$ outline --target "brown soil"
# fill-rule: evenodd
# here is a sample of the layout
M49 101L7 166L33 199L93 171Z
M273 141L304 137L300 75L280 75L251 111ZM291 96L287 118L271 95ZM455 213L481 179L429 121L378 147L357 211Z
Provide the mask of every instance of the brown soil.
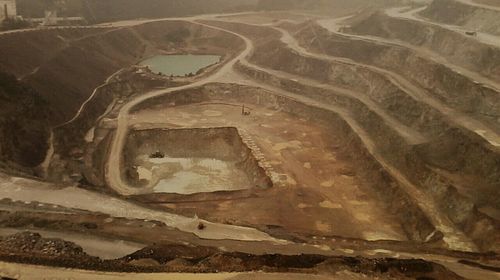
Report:
M210 247L191 247L183 245L167 245L147 247L120 260L103 261L85 254L80 247L72 243L54 239L46 239L35 233L25 232L6 237L0 240L0 257L3 261L24 262L46 265L109 271L140 272L173 272L178 271L202 273L219 272L240 272L260 270L266 272L321 273L333 273L346 270L362 274L403 279L407 278L432 277L427 279L464 279L448 271L438 264L417 260L372 259L341 257L327 257L316 255L285 256L276 254L272 255L253 255L241 253L226 253Z
M366 13L339 33L307 19L317 16L271 13L200 19L111 24L106 28L78 29L73 33L65 29L0 34L1 46L0 64L47 99L47 125L26 136L26 143L39 136L37 147L45 147L49 127L71 120L53 131L55 152L47 169L40 165L40 172L59 185L0 175L1 196L21 200L0 202L0 228L9 233L27 229L76 242L48 239L32 233L22 233L0 239L0 260L106 271L141 272L246 272L250 271L334 275L342 271L381 279L462 279L448 269L465 276L490 275L497 270L500 233L499 195L500 176L499 123L498 66L492 62L498 55L497 49L435 24L392 17L389 13ZM199 76L182 78L163 77L129 66L151 55L177 53L220 53L224 61L203 71ZM421 13L429 19L441 15L447 23L458 10L468 14L455 23L467 27L477 24L478 10L488 19L495 12L453 1L437 0ZM102 260L83 252L92 244L104 244L103 248L118 248L120 242L133 242L135 253L113 260ZM8 154L7 166L36 161L16 150ZM13 132L27 121L15 115L17 108L11 101L5 108L15 124L8 129ZM178 192L183 171L198 179L189 191ZM10 137L2 140L1 151L12 149L15 136L0 132ZM32 200L83 208L89 211L42 204ZM481 30L495 35L497 21ZM187 30L190 35L178 41L177 30ZM442 10L448 3L457 9L446 14ZM19 44L32 38L36 44ZM23 52L30 52L29 58L20 57ZM88 190L75 187L75 181ZM41 160L42 152L32 157Z

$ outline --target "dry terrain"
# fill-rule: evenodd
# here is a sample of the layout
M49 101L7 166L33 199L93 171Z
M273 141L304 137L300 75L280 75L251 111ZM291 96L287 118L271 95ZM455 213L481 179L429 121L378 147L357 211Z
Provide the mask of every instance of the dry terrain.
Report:
M158 279L168 277L179 279L500 279L500 8L491 0L436 0L410 6L386 5L392 1L376 1L369 7L352 3L333 12L285 11L202 15L180 18L136 19L84 27L57 27L0 32L0 100L0 153L0 278L11 279ZM149 58L174 54L219 55L219 62L182 76L162 74L137 64Z

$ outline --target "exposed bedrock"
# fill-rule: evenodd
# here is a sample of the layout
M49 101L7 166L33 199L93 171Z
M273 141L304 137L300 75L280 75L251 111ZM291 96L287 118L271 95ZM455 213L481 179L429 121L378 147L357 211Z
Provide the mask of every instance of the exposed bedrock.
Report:
M72 118L97 87L103 84L110 75L125 67L132 65L149 56L159 53L183 53L187 52L219 54L227 58L242 48L242 42L235 36L184 21L162 21L126 28L112 29L108 28L64 29L14 33L2 36L0 40L0 69L13 74L33 89L36 94L47 103L47 126L43 133L32 137L28 135L30 143L37 146L47 146L50 126L57 126ZM55 131L56 142L64 149L66 144L83 142L81 138L115 97L121 94L115 91L123 90L127 93L133 93L134 89L128 91L125 84L115 84L96 93L95 98L86 104L75 124ZM30 168L43 162L44 154L30 159L15 159L15 163L25 165L28 160ZM20 125L21 115L11 115L11 125ZM178 39L174 34L180 30L187 30L189 36ZM14 136L7 134L6 142ZM47 149L37 149L43 152Z
M499 183L500 174L499 170L500 154L497 149L476 135L450 124L440 113L419 101L411 98L403 91L389 81L385 76L365 68L343 63L337 63L303 55L289 49L281 42L269 35L267 40L256 40L256 51L249 61L260 66L279 71L275 76L267 71L242 65L237 65L240 71L257 80L323 102L347 108L372 139L377 149L392 165L397 167L411 182L433 197L439 207L450 219L459 228L472 238L482 248L487 250L499 237L497 233L498 221L478 211L477 207L486 206L496 208L496 196L488 196L483 193L497 193L496 187ZM420 131L428 137L426 142L413 146L397 130L386 123L382 117L356 98L339 95L335 91L311 85L306 85L286 75L287 73L353 90L361 94L368 91L371 98L400 121ZM231 24L229 28L234 28L252 38L261 27L253 27ZM434 152L447 153L442 157L447 159L448 163L431 156ZM310 43L312 37L300 39ZM352 48L358 46L347 39ZM336 49L333 41L328 49ZM303 37L312 32L302 31ZM395 94L404 98L391 98ZM439 149L440 145L446 145L446 149ZM462 178L470 178L470 182L465 182ZM446 139L455 139L447 144ZM448 162L456 162L453 167ZM363 48L360 52L369 52ZM389 100L394 100L395 104L391 104ZM456 159L458 152L461 158ZM377 90L377 85L383 85Z
M473 200L483 196L484 189L494 190L499 183L500 174L498 168L499 155L498 150L471 133L454 127L437 111L423 102L414 99L394 84L384 75L361 66L338 62L327 61L299 54L288 48L283 43L272 38L272 32L268 31L268 40L257 41L256 50L274 50L272 51L256 51L251 59L253 63L284 72L294 74L298 77L306 77L343 88L354 90L353 95L367 95L388 113L402 123L421 132L430 140L428 145L441 142L450 135L465 148L462 156L472 163L466 168L451 168L442 164L437 165L437 167L472 178L476 178L475 183L469 188L474 193ZM335 90L330 90L300 83L287 76L279 78L254 69L249 74L258 80L264 80L277 87L285 87L289 90L319 100L347 107L361 116L371 116L359 120L362 125L367 119L378 120L365 126L368 132L373 131L371 134L377 143L386 143L385 138L392 134L395 139L402 138L389 126L382 130L384 120L367 106L358 100L354 96L350 97L336 93ZM267 28L255 27L232 24L230 28L235 28L251 37L259 31ZM445 157L450 161L455 161L456 156L450 153ZM380 148L390 153L393 145ZM490 198L488 202L492 205L498 205ZM450 150L458 146L450 143ZM488 186L484 188L477 188L478 182L482 186ZM436 165L429 161L430 166ZM484 162L477 162L478 158Z
M291 73L296 77L288 75L285 79L281 79L281 83L288 83L293 87L323 96L325 98L333 98L342 104L341 100L351 100L350 102L363 103L352 99L361 96L365 96L382 108L392 117L407 126L415 129L425 134L435 135L441 132L447 126L440 113L426 104L412 98L383 74L371 70L366 67L335 61L328 61L300 54L287 47L284 43L277 39L281 33L270 28L231 23L209 22L215 25L219 24L237 30L252 39L256 48L254 55L250 58L250 62L269 69L280 71L286 75ZM349 90L351 97L341 95L333 90L318 86L322 83L329 84L337 88ZM309 78L313 82L317 85L306 85L293 78L305 78Z
M396 39L411 45L425 48L437 53L451 62L465 68L483 75L500 83L500 48L482 43L475 38L468 36L464 33L461 33L444 28L437 25L414 20L408 20L391 17L382 12L377 12L362 21L357 23L345 30L356 34L369 35L390 39Z
M326 102L337 104L350 109L355 119L363 126L385 158L406 175L411 181L431 195L444 213L461 228L472 234L492 238L485 242L482 237L474 237L478 242L487 246L491 245L490 241L499 239L495 232L499 221L478 212L476 208L484 206L496 208L497 203L499 178L499 161L498 151L488 149L483 140L458 128L446 128L441 136L429 142L415 146L410 146L392 130L375 114L355 101L346 99L337 99L331 95L322 96L314 88L279 79L254 69L240 66L240 70L255 78L272 85L281 87L293 92ZM462 181L461 178L470 178Z
M357 62L375 66L395 72L403 76L409 81L414 83L429 93L435 98L451 107L470 115L481 119L487 122L498 131L500 125L499 121L500 115L500 93L485 85L476 83L468 77L464 76L441 64L432 61L407 48L384 44L368 40L355 39L350 37L331 33L316 25L309 24L293 35L299 40L301 45L319 53L327 52L328 55L350 59Z
M423 123L428 124L428 127L420 126L413 126L415 127L428 135L431 135L434 140L427 144L422 144L422 146L436 147L436 142L448 147L439 151L449 150L454 151L440 157L441 161L454 162L455 166L446 165L442 163L437 164L437 156L432 159L425 160L428 165L440 168L456 174L461 174L466 178L474 178L474 182L462 183L460 185L469 185L469 190L475 190L472 199L481 205L484 201L484 190L489 189L489 193L499 185L500 180L499 165L500 157L498 148L494 147L473 133L446 123L440 114L419 102L411 101L413 102L404 102L408 100L408 96L397 104L401 111L399 119L403 122L405 117L410 112L415 112L415 117L421 115ZM326 49L338 50L344 48L347 53L347 45L343 46L346 42L345 40L333 40L329 42L331 47ZM351 47L367 44L363 41L354 40ZM499 205L494 200L494 196L489 198L487 203L493 205ZM427 111L430 113L431 118L425 118L426 114L421 114ZM468 91L462 89L462 95L468 95ZM492 109L499 110L496 104ZM384 99L381 104L388 104ZM301 34L306 37L306 32ZM452 141L446 141L443 139L454 140ZM426 149L424 148L418 150L421 151ZM498 96L498 92L493 92ZM407 109L406 113L402 110Z
M341 149L347 149L357 164L361 165L362 175L371 185L380 197L398 217L405 232L410 240L424 241L430 238L436 238L435 229L426 216L419 208L416 202L401 189L398 184L370 154L363 145L357 134L351 128L337 113L295 101L289 98L256 88L244 86L212 84L201 88L187 91L178 92L146 101L133 110L138 111L159 104L173 104L177 106L214 100L222 100L249 103L280 110L324 124L341 137L344 144ZM373 124L378 127L375 120Z
M493 34L500 35L500 23L497 18L500 18L500 11L493 10L471 5L468 5L459 1L451 0L435 0L424 10L420 14L434 21L455 25L463 26L471 29Z
M298 54L287 48L280 42L273 41L263 45L262 48L272 49L277 51L255 55L251 60L253 63L276 70L312 79L338 87L353 91L352 96L348 99L355 99L357 94L360 96L365 95L379 106L383 108L385 112L406 126L414 128L426 134L432 135L440 131L445 124L437 111L427 105L413 99L405 92L394 84L386 77L378 73L371 71L366 68L348 64L335 62L331 62ZM333 92L329 95L335 95Z
M128 137L124 152L124 176L132 186L139 186L147 184L152 188L160 180L183 172L185 165L190 165L208 159L208 168L213 169L219 166L224 169L229 169L231 164L235 166L234 178L226 178L236 183L247 183L247 185L233 186L237 188L251 188L255 187L264 188L272 187L272 183L265 171L258 163L252 152L244 143L236 127L214 127L212 128L187 128L132 130ZM143 181L137 176L138 168L147 169L141 166L154 154L162 155L156 160L164 163L154 164L150 172L154 175L148 180ZM197 165L189 172L202 174L203 166ZM215 172L208 177L223 177L222 172ZM243 176L247 178L235 178ZM150 162L156 159L149 159Z
M17 33L2 37L0 61L3 68L21 77L47 99L53 111L51 121L57 124L69 119L75 114L81 104L88 98L95 88L102 84L112 74L122 68L136 63L148 56L161 52L180 52L193 51L225 54L229 47L237 47L241 42L234 36L198 25L183 21L162 21L126 28L93 30L89 35L87 31L76 32L68 38L64 37L68 31L60 30L50 30L45 39L43 33L33 32ZM172 34L180 29L187 30L189 35L187 38L178 38ZM27 53L31 54L32 58L22 57ZM21 42L33 41L37 43L27 44Z
M96 144L105 139L101 139L106 133L95 128L103 119L107 114L112 113L114 107L118 105L119 100L125 100L137 93L149 90L155 87L169 86L175 82L158 79L150 79L150 77L144 77L136 73L135 67L123 71L108 82L107 84L96 89L95 97L90 100L85 106L79 115L71 122L53 129L54 135L53 141L54 155L44 171L40 166L37 171L39 175L50 181L63 181L67 174L79 174L83 172L84 177L93 184L98 186L103 185L96 180L92 180L93 176L89 172L90 165L85 164L91 160L86 158L87 152L92 153L96 148ZM100 157L106 154L106 151L100 151L101 154L95 156Z

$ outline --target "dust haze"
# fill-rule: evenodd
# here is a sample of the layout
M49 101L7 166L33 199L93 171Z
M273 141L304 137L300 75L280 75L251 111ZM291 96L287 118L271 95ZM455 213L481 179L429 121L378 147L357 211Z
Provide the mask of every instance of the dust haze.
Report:
M349 279L498 279L500 244L500 0L0 0L0 279L232 279Z

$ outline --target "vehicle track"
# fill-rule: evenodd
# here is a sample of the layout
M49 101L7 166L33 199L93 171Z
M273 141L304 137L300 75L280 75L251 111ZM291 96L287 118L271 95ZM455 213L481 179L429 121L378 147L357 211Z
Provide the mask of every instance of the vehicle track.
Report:
M317 58L344 63L351 65L356 65L382 74L388 78L394 84L405 92L416 101L424 103L439 111L446 118L448 122L464 128L478 135L495 147L500 148L500 135L493 129L479 120L458 111L448 106L442 102L431 96L429 92L415 85L400 75L391 71L376 66L359 63L349 59L335 57L323 54L313 53L305 49L290 35L285 37L290 41L289 45L295 49ZM384 44L384 40L380 40L376 38L358 35L347 34L329 29L330 32L346 37ZM282 32L288 32L284 30Z
M368 134L352 117L350 112L335 105L327 104L299 95L284 90L279 88L256 82L243 79L236 79L243 82L247 85L262 88L274 93L300 102L307 105L331 111L342 117L360 138L372 156L399 182L404 189L417 203L434 225L437 228L445 235L444 239L448 246L452 249L468 251L477 251L477 247L474 244L461 230L457 229L451 220L439 210L438 206L433 203L433 198L423 192L416 186L409 181L406 177L387 161L384 158L378 151L375 144ZM245 55L240 61L244 65L272 75L270 71L250 63ZM254 50L253 42L246 37L240 34L231 32L244 40L247 45L251 45L251 49Z

